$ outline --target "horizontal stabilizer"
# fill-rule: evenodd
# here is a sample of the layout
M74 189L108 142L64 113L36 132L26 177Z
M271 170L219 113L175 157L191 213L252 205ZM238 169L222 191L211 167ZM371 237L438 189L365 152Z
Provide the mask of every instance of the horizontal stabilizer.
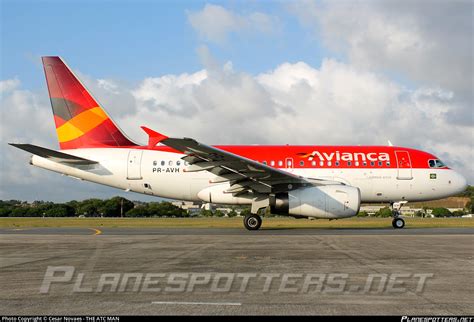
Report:
M98 162L86 159L72 155L41 147L30 144L18 144L8 143L15 147L31 153L38 156L48 159L51 159L51 161L72 165L87 165L98 164Z

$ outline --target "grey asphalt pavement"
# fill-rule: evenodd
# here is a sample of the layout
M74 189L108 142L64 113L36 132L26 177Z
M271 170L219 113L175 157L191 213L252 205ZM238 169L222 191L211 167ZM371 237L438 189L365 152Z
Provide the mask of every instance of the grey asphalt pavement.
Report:
M403 315L474 314L474 238L473 229L302 229L247 231L240 229L141 229L109 228L100 230L81 228L35 228L22 230L0 229L0 278L2 289L0 296L0 313L20 315L53 314L286 314L392 314ZM138 285L123 282L127 273L135 275ZM158 288L145 287L145 279L158 281ZM48 270L56 280L44 285L44 277ZM424 287L420 290L420 276L426 276ZM308 278L314 283L316 276L318 282L305 289ZM246 287L242 287L243 275L249 278ZM41 286L50 285L48 292L41 293ZM233 280L226 292L225 283ZM268 276L274 277L268 285ZM216 276L226 277L219 280Z

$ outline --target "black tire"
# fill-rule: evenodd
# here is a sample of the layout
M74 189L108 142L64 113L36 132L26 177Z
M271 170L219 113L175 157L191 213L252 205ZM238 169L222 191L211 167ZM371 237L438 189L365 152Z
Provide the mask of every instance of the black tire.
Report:
M255 214L251 214L244 217L244 225L246 229L251 230L258 230L260 227L262 223L262 221L261 217Z
M393 219L392 224L393 228L397 229L401 229L404 228L405 224L405 222L402 218L398 217Z

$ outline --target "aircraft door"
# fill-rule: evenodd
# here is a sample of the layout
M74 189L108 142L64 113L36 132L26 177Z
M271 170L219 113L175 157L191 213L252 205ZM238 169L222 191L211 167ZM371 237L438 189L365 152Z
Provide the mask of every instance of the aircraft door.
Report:
M133 149L129 151L127 163L127 179L130 180L137 180L142 179L141 172L141 162L143 150Z
M395 151L395 153L397 161L397 179L402 180L409 180L413 178L412 175L412 166L410 156L408 152L406 151Z

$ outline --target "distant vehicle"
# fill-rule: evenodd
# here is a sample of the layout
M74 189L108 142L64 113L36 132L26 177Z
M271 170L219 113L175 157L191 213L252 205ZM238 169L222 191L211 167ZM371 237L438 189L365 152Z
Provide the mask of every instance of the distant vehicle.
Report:
M251 205L251 214L244 218L244 226L250 230L260 229L262 221L258 211L269 206L272 213L300 218L314 218L337 219L355 216L359 210L361 202L385 202L391 205L393 216L393 228L404 228L405 222L400 216L400 209L405 202L439 199L465 191L466 183L465 178L445 165L440 159L429 153L409 148L389 146L350 146L234 145L210 146L189 138L171 138L142 125L149 138L147 145L139 145L127 137L112 120L60 57L42 57L60 147L59 151L28 144L10 144L33 154L30 164L81 179L139 193L174 199L210 202L218 204Z

